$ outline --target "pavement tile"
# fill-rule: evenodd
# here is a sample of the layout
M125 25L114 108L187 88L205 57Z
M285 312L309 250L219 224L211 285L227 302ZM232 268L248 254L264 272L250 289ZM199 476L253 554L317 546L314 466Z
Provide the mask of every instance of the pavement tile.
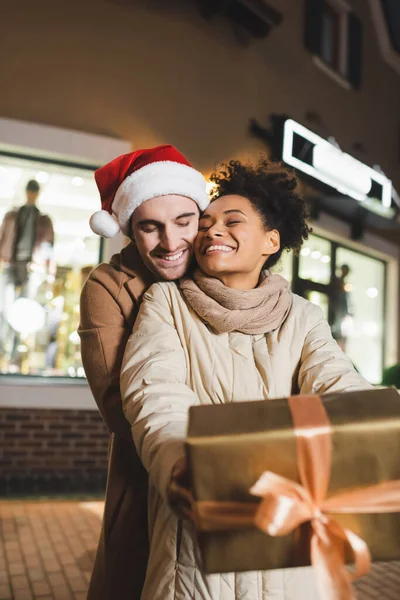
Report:
M52 590L54 598L54 600L74 600L72 593L66 586L60 586L56 587L53 587Z
M14 562L18 562L22 561L22 554L19 550L15 549L12 550L6 551L6 557L9 564Z
M35 598L36 597L38 597L51 594L51 589L49 584L45 581L42 581L38 582L34 582L32 586Z
M11 596L11 587L8 585L4 584L0 584L0 600L10 600Z
M67 585L67 581L65 576L63 572L59 572L53 573L49 573L48 575L48 579L51 585L54 586L65 586Z
M4 581L5 582L8 581L9 575L8 571L4 569L5 570L0 570L0 581L2 585ZM81 573L77 573L77 575L79 574Z
M69 582L68 580L69 585L74 592L81 592L86 590L87 588L87 584L86 580L82 577L77 577L73 578L69 578Z
M38 556L37 555L33 556L34 555L26 557L25 558L25 562L27 566L28 570L31 569L39 568L42 566L42 562Z
M14 590L13 600L34 600L34 596L32 591L29 589L24 589L26 588L22 589Z
M8 572L11 576L17 575L21 575L25 574L26 568L23 562L14 562L10 564L9 563Z
M11 576L11 581L12 587L14 590L21 589L30 588L29 580L25 574L21 575Z
M74 556L70 554L71 555L61 556L60 555L59 559L62 565L66 566L73 565L75 564L75 560Z
M66 565L63 570L67 578L74 577L78 577L82 575L82 573L80 569L74 564L72 565Z
M44 566L45 570L49 573L52 573L59 572L61 567L59 563L58 562L50 561L46 561L44 562Z
M46 579L46 574L44 570L40 568L29 568L28 571L28 576L31 582L36 582L41 581Z

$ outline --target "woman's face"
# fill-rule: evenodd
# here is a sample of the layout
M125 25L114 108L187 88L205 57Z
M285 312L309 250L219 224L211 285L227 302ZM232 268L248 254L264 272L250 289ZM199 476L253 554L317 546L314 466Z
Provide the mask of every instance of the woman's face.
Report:
M238 289L251 289L257 286L262 268L268 257L279 250L280 243L278 230L266 231L260 216L247 198L237 195L226 195L211 203L200 218L199 227L199 232L194 245L195 255L200 268L208 275L220 279L226 286Z

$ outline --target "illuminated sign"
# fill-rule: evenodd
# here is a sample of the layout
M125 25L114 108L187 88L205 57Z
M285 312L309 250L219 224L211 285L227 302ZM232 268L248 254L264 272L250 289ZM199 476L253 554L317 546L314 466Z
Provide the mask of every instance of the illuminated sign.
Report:
M330 186L339 192L365 204L366 208L387 217L392 215L395 211L391 208L392 200L392 182L382 173L364 164L348 154L341 151L338 147L291 119L287 119L284 124L282 157L283 161L301 171Z

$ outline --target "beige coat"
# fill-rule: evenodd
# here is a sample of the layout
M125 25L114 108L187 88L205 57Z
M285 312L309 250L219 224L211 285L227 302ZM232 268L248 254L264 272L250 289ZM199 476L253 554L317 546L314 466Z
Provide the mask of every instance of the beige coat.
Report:
M329 326L318 307L295 295L291 311L281 327L268 335L216 334L189 308L176 284L167 282L154 284L146 294L131 336L127 343L121 375L121 389L126 417L132 426L132 434L139 455L149 474L149 506L150 556L142 600L317 600L311 568L205 576L199 570L196 545L191 524L179 521L171 512L166 501L166 492L173 464L184 455L183 445L186 432L188 407L195 404L221 403L285 397L293 393L314 393L339 392L371 387L354 369L332 338Z

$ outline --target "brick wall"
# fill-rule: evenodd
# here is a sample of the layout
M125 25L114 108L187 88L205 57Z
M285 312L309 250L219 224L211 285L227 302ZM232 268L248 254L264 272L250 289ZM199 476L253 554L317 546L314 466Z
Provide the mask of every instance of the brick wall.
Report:
M99 413L91 410L72 410L0 408L0 496L6 496L54 493L95 493L104 491L105 486L109 433Z

